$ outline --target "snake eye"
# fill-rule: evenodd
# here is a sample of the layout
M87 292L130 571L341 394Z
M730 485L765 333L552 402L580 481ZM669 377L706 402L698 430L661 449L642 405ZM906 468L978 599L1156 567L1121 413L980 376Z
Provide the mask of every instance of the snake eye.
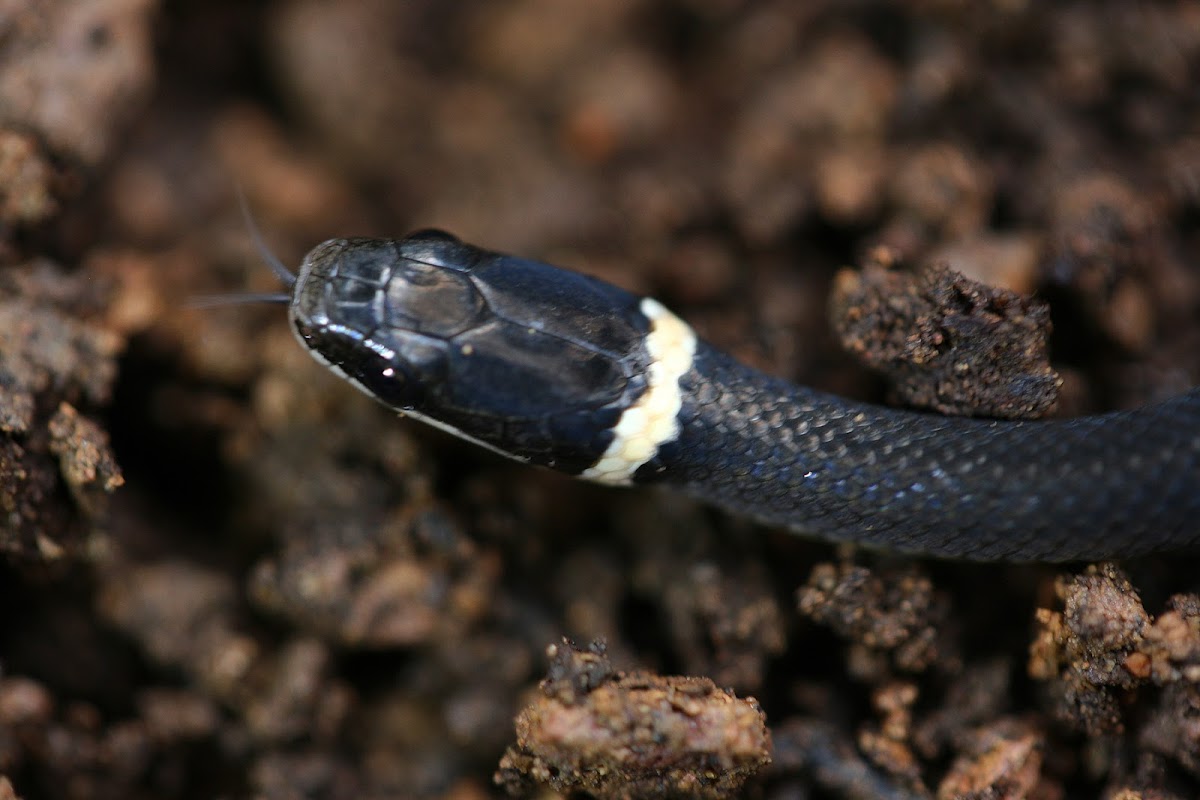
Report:
M359 381L376 396L391 407L398 409L411 409L418 401L416 382L403 366L389 365L369 373L364 373Z
M408 339L401 337L392 343L399 346L396 351L388 353L386 358L362 359L346 363L342 367L349 377L383 403L396 409L407 410L423 407L431 392L436 392L445 379L447 369L444 345L419 337Z

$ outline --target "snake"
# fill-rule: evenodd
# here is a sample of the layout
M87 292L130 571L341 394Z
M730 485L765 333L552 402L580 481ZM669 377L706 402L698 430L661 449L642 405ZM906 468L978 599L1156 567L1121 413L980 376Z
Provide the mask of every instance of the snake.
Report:
M402 238L336 238L308 251L295 275L273 257L252 227L257 245L288 291L248 298L284 303L297 341L318 361L387 408L521 462L613 486L655 484L675 489L737 516L811 537L915 555L975 561L1048 562L1111 559L1196 548L1200 541L1200 388L1141 408L1055 420L1006 420L958 417L859 402L789 382L748 366L706 342L661 303L580 273L470 245L443 231L423 230Z

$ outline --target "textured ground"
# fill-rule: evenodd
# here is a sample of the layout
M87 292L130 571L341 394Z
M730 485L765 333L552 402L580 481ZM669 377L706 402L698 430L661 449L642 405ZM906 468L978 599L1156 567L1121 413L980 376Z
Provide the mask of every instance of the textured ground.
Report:
M1184 798L1200 795L1200 564L1193 556L1053 569L945 564L857 554L762 530L679 499L646 492L613 492L523 468L397 420L312 363L292 339L279 308L187 309L191 295L232 291L274 291L237 211L239 185L275 252L294 265L305 251L330 235L388 235L435 224L465 240L590 271L633 290L655 294L709 338L749 362L809 384L869 400L888 396L883 385L835 344L827 309L857 279L844 266L937 264L1049 303L1051 366L1061 379L1060 415L1134 405L1200 382L1200 3L698 0L0 0L0 798L474 798L581 788L605 796ZM912 338L849 337L851 349L919 352L931 345L918 313ZM1044 311L1007 300L999 317L1041 329ZM951 281L952 296L995 311L996 295ZM1042 386L1059 382L1033 357Z

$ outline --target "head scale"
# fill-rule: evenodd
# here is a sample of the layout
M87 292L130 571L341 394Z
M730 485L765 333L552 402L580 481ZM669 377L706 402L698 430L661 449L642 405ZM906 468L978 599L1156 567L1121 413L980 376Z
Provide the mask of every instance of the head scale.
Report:
M423 231L402 239L334 239L317 246L303 259L288 312L295 333L312 355L381 403L507 455L573 472L583 471L604 452L620 413L645 390L647 321L638 309L639 298L602 282L545 264L484 251L438 231Z

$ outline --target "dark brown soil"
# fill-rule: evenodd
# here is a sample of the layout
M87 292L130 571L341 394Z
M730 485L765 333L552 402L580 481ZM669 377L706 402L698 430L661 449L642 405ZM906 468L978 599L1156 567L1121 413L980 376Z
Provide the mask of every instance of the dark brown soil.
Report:
M712 341L760 367L833 392L882 401L884 384L836 345L827 310L838 270L885 260L904 270L944 264L997 291L947 274L918 280L909 296L962 312L948 323L916 307L886 317L886 290L848 304L912 331L895 340L856 330L851 349L937 355L949 330L987 364L999 329L1038 393L1062 384L1055 414L1072 415L1164 398L1200 380L1200 3L713 0L469 0L0 2L0 798L475 798L576 789L611 797L661 795L791 798L1182 798L1200 796L1200 561L1187 554L1087 567L977 566L855 553L756 527L663 493L606 490L509 463L387 413L316 364L294 341L279 307L188 308L197 294L277 290L239 216L238 186L271 246L288 265L331 235L395 235L435 225L480 245L571 266L665 301Z

